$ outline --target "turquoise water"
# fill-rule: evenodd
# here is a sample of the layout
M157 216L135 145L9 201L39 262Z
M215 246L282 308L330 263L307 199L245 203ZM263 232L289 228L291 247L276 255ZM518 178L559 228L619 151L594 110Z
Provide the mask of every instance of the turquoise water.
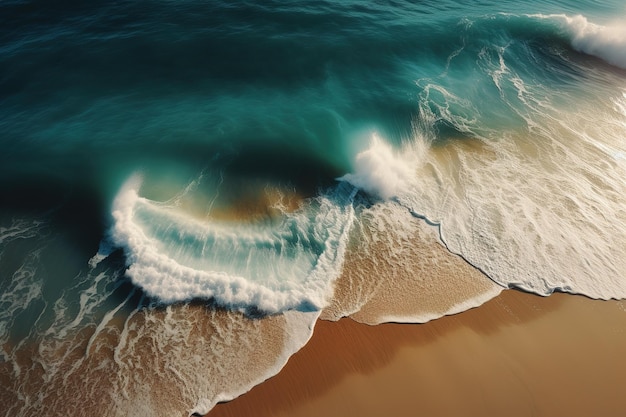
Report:
M357 315L386 288L400 285L391 277L419 275L416 283L431 276L418 261L405 255L424 243L416 227L429 228L450 258L485 274L473 293L455 299L448 290L459 285L450 271L432 274L439 307L393 310L408 300L395 299L369 313L366 322L427 320L478 305L510 286L545 295L560 290L605 299L626 297L626 184L626 6L620 1L447 2L265 2L261 4L184 1L59 3L11 0L0 5L0 194L0 333L2 362L0 398L10 415L33 415L45 409L67 411L70 379L83 388L73 402L98 408L108 415L154 415L169 386L151 395L144 386L175 368L178 390L164 415L209 410L218 400L233 398L278 371L288 356L308 341L318 314L331 305L334 316ZM91 384L104 374L114 406L99 404ZM268 342L266 363L253 366L254 344ZM189 347L189 338L210 332L211 348ZM375 259L376 275L356 259ZM141 372L132 364L148 362Z

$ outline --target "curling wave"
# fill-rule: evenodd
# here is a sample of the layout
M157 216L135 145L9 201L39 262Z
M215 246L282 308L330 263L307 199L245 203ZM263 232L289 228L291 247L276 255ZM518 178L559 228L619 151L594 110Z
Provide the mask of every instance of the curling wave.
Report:
M312 200L308 206L293 213L285 213L278 222L252 224L222 223L215 221L200 221L166 204L160 204L139 196L140 177L135 176L126 183L114 201L111 237L114 244L125 249L129 266L127 273L133 281L151 295L166 303L202 298L212 298L219 304L235 309L257 309L269 314L291 309L309 311L323 308L332 292L332 283L341 269L347 236L353 217L352 199L357 190L346 184Z
M626 69L626 23L624 18L611 24L603 25L589 21L585 16L581 15L570 16L562 14L544 15L539 14L530 16L550 20L556 22L567 35L569 37L572 47L578 51L600 58L613 65Z

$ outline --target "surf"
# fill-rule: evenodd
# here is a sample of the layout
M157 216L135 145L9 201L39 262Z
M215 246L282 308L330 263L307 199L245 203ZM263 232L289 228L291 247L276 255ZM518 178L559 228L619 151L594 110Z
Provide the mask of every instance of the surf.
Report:
M208 219L201 221L188 215L176 207L139 197L140 177L135 176L127 181L113 203L113 224L110 235L111 242L116 246L124 248L129 266L127 273L133 281L150 295L165 303L190 300L198 298L215 300L216 304L236 309L256 310L266 313L275 313L291 309L309 311L323 308L331 294L332 283L341 269L347 234L354 216L351 202L357 190L348 185L338 186L307 202L301 210L283 213L274 222L239 223L235 221L225 222Z
M555 22L560 26L561 30L567 34L574 49L581 52L598 57L613 65L626 69L626 18L617 19L607 24L599 24L591 21L583 15L578 15L570 16L561 14L547 15L540 15L529 15L536 18Z

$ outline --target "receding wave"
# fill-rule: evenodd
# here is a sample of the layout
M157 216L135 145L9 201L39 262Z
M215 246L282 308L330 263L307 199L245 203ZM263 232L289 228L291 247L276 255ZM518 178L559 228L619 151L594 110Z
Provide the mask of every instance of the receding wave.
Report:
M41 266L42 258L50 257L59 243L54 235L42 233L50 226L42 221L18 219L6 227L0 226L0 249L11 252L18 245L28 245L33 250L23 257L14 259L16 271L2 281L0 307L0 401L3 405L3 415L48 415L167 416L205 414L218 402L232 399L280 371L290 357L309 340L320 311L305 312L289 311L282 314L253 319L240 312L221 309L202 303L177 303L166 306L150 302L123 277L123 267L110 255L74 277L71 285L53 302L48 301L44 290L46 273ZM16 325L16 316L23 320L30 312L33 321L26 329ZM26 331L27 337L18 333Z
M322 314L322 319L333 320L348 316L362 323L373 324L388 322L423 323L446 315L458 313L477 306L498 295L504 288L488 278L484 274L457 255L450 253L440 241L438 226L426 223L423 219L416 217L404 207L392 200L372 205L360 205L357 209L358 216L351 231L350 240L342 273L336 282L334 296Z

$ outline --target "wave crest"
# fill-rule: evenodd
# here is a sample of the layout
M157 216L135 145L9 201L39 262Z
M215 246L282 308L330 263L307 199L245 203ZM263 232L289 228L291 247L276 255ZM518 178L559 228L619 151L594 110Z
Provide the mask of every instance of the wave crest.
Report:
M341 269L347 234L353 218L352 199L356 191L348 185L341 185L310 202L310 206L292 213L287 213L276 223L240 224L236 222L223 223L212 220L200 221L171 206L141 197L138 193L141 180L134 176L121 190L114 202L111 236L115 245L124 248L129 266L127 273L136 285L141 287L150 295L166 303L190 300L196 298L212 298L220 305L247 311L261 310L266 313L274 313L291 309L305 311L318 310L324 307L334 280Z
M371 138L369 147L356 155L354 163L354 172L342 176L338 180L347 182L373 196L386 200L396 197L401 191L407 189L409 185L415 178L415 169L418 158L416 157L419 153L411 152L395 153L390 145L380 139L375 132Z
M606 25L602 25L591 22L583 15L570 16L564 15L557 14L553 15L533 15L536 17L557 21L568 34L572 47L578 51L598 57L613 65L626 69L626 23L623 21Z

